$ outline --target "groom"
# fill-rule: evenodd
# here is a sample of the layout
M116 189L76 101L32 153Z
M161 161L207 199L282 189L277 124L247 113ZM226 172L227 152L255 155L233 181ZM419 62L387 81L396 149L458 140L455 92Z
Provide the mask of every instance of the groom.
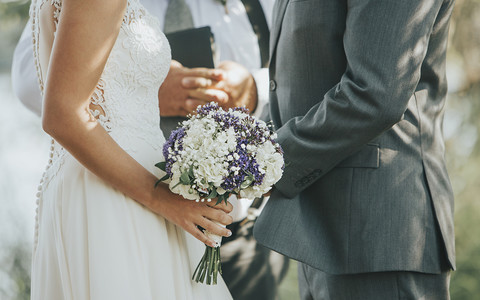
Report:
M283 177L275 186L269 202L255 225L254 234L259 242L299 261L299 283L302 299L436 299L449 299L449 275L455 264L453 217L453 196L445 164L442 131L443 112L447 88L445 64L449 21L454 0L277 0L271 36L270 89L269 117L278 131L278 140L285 153L285 168Z

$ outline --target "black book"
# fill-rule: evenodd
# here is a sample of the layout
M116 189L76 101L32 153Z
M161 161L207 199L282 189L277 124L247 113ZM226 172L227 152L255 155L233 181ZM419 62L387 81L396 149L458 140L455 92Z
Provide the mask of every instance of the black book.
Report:
M166 35L171 47L172 59L176 60L186 67L191 68L199 67L214 68L213 52L214 40L213 35L209 26L204 27L188 29L170 33Z

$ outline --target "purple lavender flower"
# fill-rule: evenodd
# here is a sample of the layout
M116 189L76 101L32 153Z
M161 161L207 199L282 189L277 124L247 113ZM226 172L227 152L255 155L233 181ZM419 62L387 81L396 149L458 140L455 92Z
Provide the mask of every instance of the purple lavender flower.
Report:
M228 192L237 194L239 191L247 186L258 186L262 184L265 176L265 172L260 170L260 165L256 158L255 154L247 150L247 146L259 147L263 144L268 141L272 143L278 153L284 154L279 144L274 141L272 128L261 123L253 117L248 115L248 109L241 107L230 109L226 111L219 107L217 103L212 102L197 108L196 115L190 116L190 120L183 123L181 127L172 132L169 138L164 145L163 152L166 162L165 170L168 176L172 178L172 166L182 155L184 149L183 140L188 133L192 125L191 120L198 120L204 118L211 118L216 126L215 132L219 133L233 129L236 142L236 146L234 151L229 153L228 155L236 158L232 160L228 160L227 174L223 178L223 183L219 186ZM205 195L205 188L196 190L200 194ZM194 162L194 169L202 162ZM183 166L183 170L192 166ZM216 133L212 134L215 139Z
M252 198L259 197L265 193L280 179L284 168L282 150L274 140L275 136L271 127L249 115L245 107L236 108L225 111L213 102L197 108L197 114L189 117L190 119L182 123L180 128L173 131L163 147L163 154L166 162L155 165L166 171L167 175L158 181L170 178L169 186L172 191L188 199L202 201L206 198L218 198L218 202L227 201L229 194L239 194L243 197ZM195 271L192 278L196 281L216 284L217 273L221 270L219 260L220 255L219 248L207 247L205 253ZM220 246L221 237L217 236L218 242ZM208 264L213 261L213 268ZM207 232L212 238L215 236Z
M180 151L183 150L183 142L182 144L183 139L186 134L186 130L183 126L171 132L169 139L165 143L163 147L163 155L165 159L166 163L166 169L165 171L170 178L173 176L171 170L172 164L176 161L175 157L178 156ZM175 145L177 145L177 149L175 149Z

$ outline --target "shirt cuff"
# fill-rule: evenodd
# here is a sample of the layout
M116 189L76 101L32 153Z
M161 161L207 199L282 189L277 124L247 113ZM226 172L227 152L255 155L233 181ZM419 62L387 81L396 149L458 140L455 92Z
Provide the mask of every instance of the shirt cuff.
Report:
M267 68L264 68L251 71L253 77L255 81L257 89L257 103L256 108L252 114L255 117L260 119L263 109L268 102L269 96L269 87L268 83L269 79L269 73Z

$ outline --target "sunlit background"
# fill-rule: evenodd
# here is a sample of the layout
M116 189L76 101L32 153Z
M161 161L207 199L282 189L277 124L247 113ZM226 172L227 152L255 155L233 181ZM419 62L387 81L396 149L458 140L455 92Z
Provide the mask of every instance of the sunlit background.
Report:
M13 95L10 76L11 61L14 48L28 17L29 2L13 0L0 0L0 299L29 299L30 286L29 281L35 210L35 195L38 182L48 159L48 137L41 131L39 118L25 108ZM450 46L448 55L449 97L447 105L444 131L447 143L447 157L450 174L456 197L456 207L455 216L457 251L457 271L453 274L451 284L451 296L453 300L480 299L480 143L477 138L480 127L480 0L457 0L450 32ZM298 299L295 264L292 262L289 274L281 286L281 300Z

